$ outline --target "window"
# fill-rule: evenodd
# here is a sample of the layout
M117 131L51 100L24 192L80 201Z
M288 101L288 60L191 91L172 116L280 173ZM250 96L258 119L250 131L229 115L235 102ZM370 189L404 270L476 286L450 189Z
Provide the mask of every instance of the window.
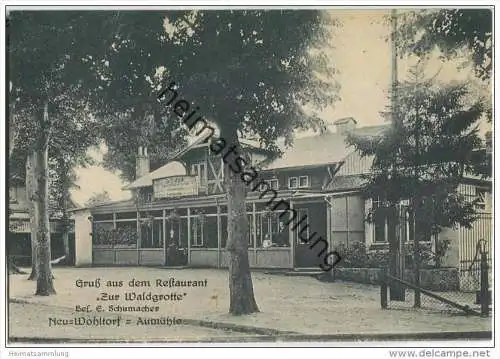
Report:
M218 246L218 235L217 216L211 215L199 215L191 217L191 243L192 247L217 248Z
M486 206L487 198L487 193L486 189L478 187L476 187L475 190L476 204L476 208L479 210L486 210L487 204Z
M107 221L105 222L94 222L92 236L93 245L100 245L124 247L136 247L137 243L137 221L130 221L116 222L116 229L111 221Z
M195 247L199 247L203 246L203 228L202 221L199 216L195 216L191 218L191 234L192 246Z
M272 189L277 190L279 189L279 182L277 178L274 178L270 180L269 183Z
M188 246L188 223L187 218L183 217L181 218L180 218L178 222L179 234L179 247L182 248L187 248Z
M264 183L260 185L259 189L261 192L265 191L269 188L273 189L274 190L278 190L279 188L279 182L277 178L275 178L265 181L266 184L264 184ZM266 185L267 183L267 187Z
M161 219L155 219L153 220L149 220L141 222L141 248L163 248L163 224Z
M289 177L288 180L288 188L290 189L294 189L298 188L298 178L296 177Z
M93 224L92 237L92 241L93 245L114 245L114 228L113 223L109 222L94 222Z
M305 242L301 240L301 237L306 239L309 238L310 233L310 229L309 225L301 225L302 228L298 227L293 231L295 236L296 244L301 244ZM298 221L305 216L305 218L308 218L308 209L306 208L298 208L297 211L297 221ZM309 222L303 222L306 224ZM302 229L305 228L305 230Z
M94 222L103 221L112 221L113 219L113 214L109 213L105 214L97 214L93 215L93 220Z
M256 214L257 247L265 248L270 247L289 247L289 232L288 227L284 224L287 220L287 216L282 214L284 212L264 212Z
M137 222L134 220L130 221L116 222L115 239L115 244L118 245L123 246L136 247L137 243Z
M14 186L10 186L9 189L9 202L12 203L16 203L18 201L17 194L17 187Z
M304 188L309 187L309 176L300 176L299 179L299 188Z
M227 230L228 221L227 220L227 214L225 213L223 213L220 218L221 218L221 247L223 250L226 246L228 237Z
M386 202L378 198L372 200L371 217L371 225L374 243L387 243L389 240L389 217L390 209L387 202ZM396 236L400 236L407 243L412 237L410 233L410 227L409 218L407 210L409 204L409 200L401 200L397 206L396 213L399 217L399 224L396 228ZM422 216L415 216L415 235L419 237L421 242L427 242L431 240L431 233L429 225Z
M204 162L198 162L200 163L196 163L191 166L191 174L197 176L198 176L199 186L203 187L207 185L207 172L206 163Z
M152 188L138 188L136 192L136 199L139 204L147 204L152 202L153 200L153 192Z
M218 229L217 216L210 215L206 215L203 222L203 246L207 248L218 248Z
M247 214L247 219L249 224L248 239L248 247L251 248L254 246L253 235L254 230L253 227L253 218L252 214Z
M374 243L384 243L388 241L387 232L388 232L387 227L387 222L386 209L382 200L378 199L373 200L372 205L373 203L372 210L372 216L374 232Z

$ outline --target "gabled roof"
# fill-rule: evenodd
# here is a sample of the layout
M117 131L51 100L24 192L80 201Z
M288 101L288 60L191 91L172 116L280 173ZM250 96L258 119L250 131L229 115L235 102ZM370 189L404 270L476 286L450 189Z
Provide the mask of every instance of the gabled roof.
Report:
M153 180L170 176L186 175L186 170L181 163L176 161L168 162L168 163L154 171L147 174L141 177L135 181L123 187L124 190L129 190L142 187L148 187L153 185Z
M135 206L135 202L134 199L126 199L122 200L119 200L109 201L97 204L90 206L84 206L70 210L70 212L88 211L92 209L114 210L121 207L125 207L127 208L131 206Z
M208 146L207 140L209 139L206 134L199 136L190 138L188 145L174 152L169 158L167 163L158 169L143 176L131 183L123 187L122 189L127 190L135 189L136 188L152 186L153 180L170 176L182 175L186 175L186 170L179 162L175 161L191 150L196 148L200 148ZM243 146L262 150L259 143L257 141L245 139L238 139Z
M345 157L343 161L344 162L334 178L328 184L325 189L327 191L340 191L363 188L369 181L362 175L366 175L370 173L375 156L368 156L362 157L359 152L353 150L350 154ZM468 180L484 182L490 182L490 180L469 173L465 173L463 180ZM365 132L358 133L356 134L363 136L368 136L376 134L376 133ZM369 128L361 128L358 130L370 129ZM379 127L386 128L386 126L377 126Z
M339 191L356 190L361 188L366 185L368 181L360 175L346 175L344 176L338 176L334 177L330 183L329 183L325 189L325 191L333 191L337 192Z
M273 169L280 169L292 167L296 167L337 163L344 160L349 154L353 152L353 148L349 147L345 140L345 136L335 132L327 132L323 134L299 138L295 139L293 143L293 147L286 149L282 157L278 158L265 167L266 170ZM353 130L354 134L362 136L371 136L376 135L386 128L386 125L381 125L377 126L373 126L357 128Z
M216 140L217 136L209 136L205 133L197 137L193 137L189 139L188 145L184 147L179 149L175 152L169 157L169 161L181 158L185 154L191 150L196 148L200 148L208 146L208 141L212 138ZM262 150L262 148L259 142L251 139L240 138L239 140L240 144L244 146Z
M320 135L312 135L296 139L291 147L284 149L284 154L270 163L264 166L263 170L270 170L310 166L316 166L337 163L343 161L355 151L347 145L345 135L334 132L327 132ZM147 187L152 186L153 180L165 177L179 175L185 175L186 171L179 162L174 162L192 149L197 148L206 147L208 138L206 135L192 138L187 146L174 153L170 158L168 163L156 170L123 187L124 191L142 187ZM388 125L379 125L375 126L362 127L352 130L354 134L362 136L373 136L378 134L385 129ZM260 144L256 141L244 139L240 139L240 143L245 146L261 150Z

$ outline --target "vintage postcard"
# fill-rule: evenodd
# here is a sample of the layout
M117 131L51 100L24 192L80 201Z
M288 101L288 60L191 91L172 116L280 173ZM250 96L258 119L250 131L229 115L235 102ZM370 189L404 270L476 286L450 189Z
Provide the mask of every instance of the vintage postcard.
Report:
M493 6L458 7L296 6L94 6L23 6L9 2L4 6L5 122L5 257L5 352L11 357L64 356L70 346L196 345L397 347L409 344L420 348L380 352L391 357L494 357L493 128Z

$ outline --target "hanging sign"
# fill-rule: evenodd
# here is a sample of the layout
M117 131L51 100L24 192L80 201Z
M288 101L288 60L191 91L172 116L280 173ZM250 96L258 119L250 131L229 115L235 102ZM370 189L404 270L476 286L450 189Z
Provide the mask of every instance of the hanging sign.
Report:
M153 191L155 199L166 198L180 197L189 196L194 196L198 195L198 184L196 176L187 176L184 175L180 176L173 176L161 178L153 180Z

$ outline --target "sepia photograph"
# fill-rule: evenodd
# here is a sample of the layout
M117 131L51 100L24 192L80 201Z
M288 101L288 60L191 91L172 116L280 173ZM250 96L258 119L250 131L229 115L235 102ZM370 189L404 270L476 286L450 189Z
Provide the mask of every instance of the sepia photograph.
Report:
M390 6L288 6L284 5L122 6L27 6L4 4L5 129L4 134L4 235L5 349L9 357L66 356L64 346L132 345L307 346L403 346L409 342L427 347L385 352L386 357L494 357L493 111L493 5L452 7Z

